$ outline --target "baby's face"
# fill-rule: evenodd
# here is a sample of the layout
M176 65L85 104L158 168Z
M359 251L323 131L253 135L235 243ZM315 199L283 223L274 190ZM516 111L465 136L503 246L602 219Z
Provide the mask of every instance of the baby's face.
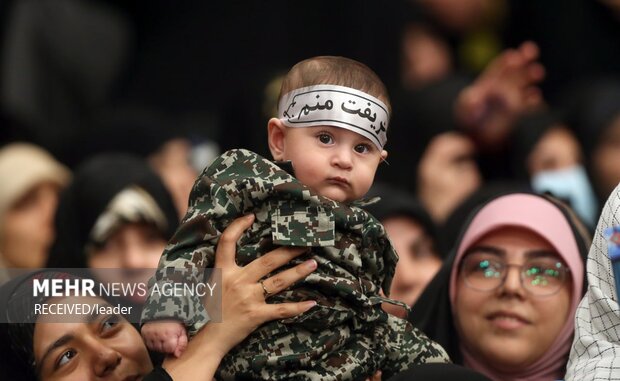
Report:
M387 152L381 151L367 138L346 129L329 126L316 126L318 127L287 128L284 144L283 159L292 161L296 178L304 184L319 194L339 202L346 202L355 200L364 196L372 185L376 170L382 158L387 157Z

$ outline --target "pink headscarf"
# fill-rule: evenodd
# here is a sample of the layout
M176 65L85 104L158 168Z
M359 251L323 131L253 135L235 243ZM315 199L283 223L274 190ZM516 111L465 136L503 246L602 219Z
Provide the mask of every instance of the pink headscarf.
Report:
M465 365L482 373L495 380L553 380L562 378L571 344L574 330L574 316L576 308L582 297L584 266L574 234L567 219L557 206L541 197L528 194L513 194L497 198L486 205L474 217L461 240L450 276L450 303L454 312L457 274L460 263L466 250L488 233L503 227L520 227L528 229L546 239L557 251L568 266L572 275L572 295L569 315L557 338L543 356L530 366L511 373L500 373L475 357L461 343L461 350Z

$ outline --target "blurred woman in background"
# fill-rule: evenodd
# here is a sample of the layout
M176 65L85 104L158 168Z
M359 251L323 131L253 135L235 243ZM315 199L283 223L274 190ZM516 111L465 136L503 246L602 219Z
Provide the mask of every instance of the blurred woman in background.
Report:
M53 219L61 189L65 187L70 178L70 171L45 151L31 144L13 143L0 149L0 219L0 269L0 284L9 278L4 268L37 268L45 265L50 247L54 239L55 231Z
M73 180L61 195L55 221L57 236L51 249L47 266L54 268L82 268L99 269L95 274L99 281L139 283L146 283L155 270L167 241L173 234L178 225L178 216L172 197L160 178L155 173L144 159L126 154L102 154L88 160L76 170ZM130 300L140 306L143 302L144 295L132 295ZM139 316L140 310L136 307L134 312ZM103 269L117 269L112 271Z

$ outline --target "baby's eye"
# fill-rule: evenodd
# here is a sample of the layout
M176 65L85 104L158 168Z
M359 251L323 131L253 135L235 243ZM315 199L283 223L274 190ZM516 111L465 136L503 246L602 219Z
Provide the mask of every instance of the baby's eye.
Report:
M62 353L62 354L59 358L56 364L56 368L58 368L65 365L76 355L76 351L72 349L71 349Z
M324 133L322 133L318 135L318 137L319 141L324 144L331 144L333 143L333 139L331 135Z
M366 153L371 152L371 147L367 144L359 144L355 146L354 149L357 153Z

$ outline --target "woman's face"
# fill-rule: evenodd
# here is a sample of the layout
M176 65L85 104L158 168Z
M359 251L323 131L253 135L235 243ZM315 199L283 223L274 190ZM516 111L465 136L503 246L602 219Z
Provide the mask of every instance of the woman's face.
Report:
M156 268L167 242L163 239L160 231L151 224L141 223L131 223L123 226L110 236L102 247L94 249L89 253L88 266L92 269L118 269L122 271L97 271L97 276L100 282L137 284L142 283L146 284ZM144 303L146 295L134 293L127 298L137 303Z
M406 88L414 89L445 78L452 70L452 59L449 46L443 39L423 25L411 25L406 28L403 34L402 41L402 50L403 54L402 67L402 80Z
M43 267L47 258L48 250L54 238L54 232L53 219L58 201L59 190L57 185L46 182L32 188L7 211L2 224L2 240L0 251L8 267L25 268L32 268Z
M476 357L499 370L509 371L525 367L533 363L547 351L562 329L569 315L571 295L571 277L567 277L557 292L547 296L536 296L525 290L521 281L521 269L515 266L510 266L505 280L499 288L491 291L478 291L465 283L462 271L459 271L454 310L456 326L463 343ZM489 233L469 248L467 252L481 252L492 253L499 260L511 265L522 265L529 259L537 258L542 260L561 261L555 250L546 240L529 230L507 226Z
M389 217L382 222L391 241L399 257L390 291L390 298L400 301L410 306L417 300L423 290L440 268L442 262L434 250L431 238L427 235L419 224L407 217ZM402 318L406 317L406 309L386 303L382 306L386 311Z
M166 244L166 240L162 236L158 229L152 225L140 223L131 223L125 225L109 237L102 247L92 250L89 254L88 267L93 268L143 269L153 269L157 268L158 263Z
M152 370L152 365L146 348L137 330L119 315L93 315L89 314L72 317L70 322L49 322L48 315L44 315L38 318L34 331L33 346L36 368L39 378L43 381L61 380L65 381L74 380L140 380ZM103 304L102 299L87 297L63 297L49 300L55 303Z
M556 125L543 135L534 147L527 160L528 170L531 177L543 171L548 171L559 170L573 167L580 164L581 156L581 149L577 140L571 131L563 125Z

